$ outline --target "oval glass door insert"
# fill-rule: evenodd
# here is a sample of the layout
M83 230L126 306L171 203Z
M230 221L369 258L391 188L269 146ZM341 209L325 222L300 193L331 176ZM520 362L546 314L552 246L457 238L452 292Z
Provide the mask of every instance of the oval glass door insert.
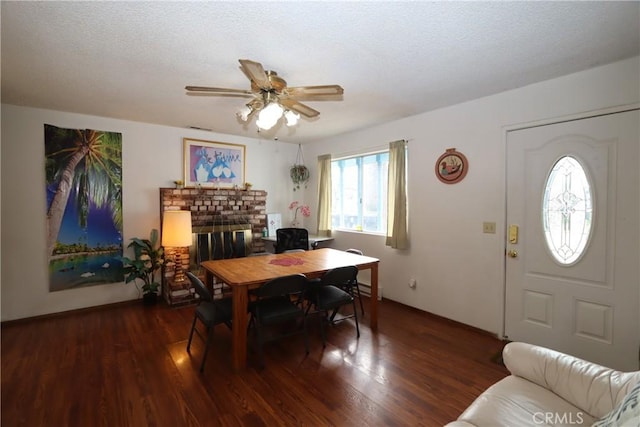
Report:
M570 156L566 156L559 159L554 165L549 174L545 184L542 206L542 220L546 243L550 253L557 262L562 265L571 265L578 261L585 251L591 235L593 224L593 204L591 187L584 168L576 158Z

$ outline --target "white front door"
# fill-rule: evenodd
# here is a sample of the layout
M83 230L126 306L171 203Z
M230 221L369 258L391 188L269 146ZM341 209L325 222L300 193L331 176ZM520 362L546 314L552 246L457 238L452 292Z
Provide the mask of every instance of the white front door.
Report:
M509 340L529 342L551 348L620 370L637 370L639 366L640 334L640 247L640 196L639 111L635 110L512 131L507 134L507 218L505 320L505 335Z

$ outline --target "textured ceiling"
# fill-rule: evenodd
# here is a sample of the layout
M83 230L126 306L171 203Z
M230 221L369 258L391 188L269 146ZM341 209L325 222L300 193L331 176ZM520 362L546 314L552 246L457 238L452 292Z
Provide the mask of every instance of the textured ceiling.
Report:
M628 2L17 2L1 1L1 70L3 103L72 112L180 127L196 126L223 133L303 143L405 117L638 55L640 51L640 2ZM236 120L235 111L247 101L238 97L187 96L183 86L194 85L249 89L249 82L238 67L240 57L263 63L264 69L277 71L291 86L339 84L345 89L342 101L305 102L322 113L316 119L302 119L296 128L280 127L258 134L254 119L248 124Z

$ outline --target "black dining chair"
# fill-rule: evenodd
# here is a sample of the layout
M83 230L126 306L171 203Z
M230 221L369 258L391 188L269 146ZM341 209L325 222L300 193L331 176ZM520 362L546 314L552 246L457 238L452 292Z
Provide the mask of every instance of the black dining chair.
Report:
M359 304L361 308L362 315L363 317L365 313L359 285L359 283L356 279L356 281L352 283L346 283L341 287L355 297L357 293L358 301L359 299ZM350 248L344 251L350 253L358 255L363 255L363 251L354 248Z
M224 323L231 330L232 312L232 298L213 299L212 295L200 279L191 272L186 273L199 297L199 302L196 308L187 346L187 351L190 355L190 348L194 332L205 342L205 346L200 367L200 372L203 372L207 355L214 333L214 329L216 325ZM203 324L206 330L206 336L198 329L196 324L198 320Z
M291 227L289 228L280 228L276 230L276 236L275 253L282 253L287 250L300 249L307 251L309 248L309 239L308 230L303 228L295 228Z
M294 253L307 252L303 249L290 249L282 252L283 253Z
M306 353L309 354L309 343L307 331L306 313L300 301L304 299L308 284L307 278L301 274L296 274L276 278L264 284L260 287L252 291L252 296L256 299L250 303L250 311L251 315L250 326L255 328L258 345L260 368L264 367L264 360L263 347L266 342L301 333L304 335ZM290 321L302 319L302 328L296 325L295 329L278 330L274 327Z
M357 312L354 297L348 292L342 289L345 284L349 282L357 281L358 268L354 266L347 266L333 269L328 271L318 279L309 281L309 289L305 296L308 303L306 311L308 315L312 306L321 316L321 333L323 342L323 346L326 346L326 338L324 328L325 323L332 323L350 318L354 318L358 339L360 336ZM353 314L341 318L337 320L334 318L341 307L350 304L353 306Z

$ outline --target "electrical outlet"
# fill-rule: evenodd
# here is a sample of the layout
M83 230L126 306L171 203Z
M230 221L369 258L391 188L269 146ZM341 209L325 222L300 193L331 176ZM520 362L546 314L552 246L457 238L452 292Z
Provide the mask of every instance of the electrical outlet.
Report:
M491 234L495 234L496 232L496 223L494 222L483 222L483 233Z

